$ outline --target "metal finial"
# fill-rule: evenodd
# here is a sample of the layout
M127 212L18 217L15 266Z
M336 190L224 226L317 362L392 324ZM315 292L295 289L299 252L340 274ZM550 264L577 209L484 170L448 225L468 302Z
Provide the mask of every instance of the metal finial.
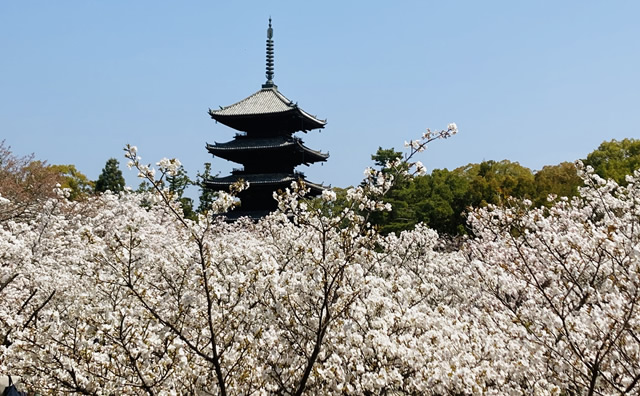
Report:
M276 86L273 82L274 70L274 46L272 38L273 38L273 29L271 23L272 21L270 16L269 21L269 26L267 30L266 60L266 76L267 80L265 84L263 84L263 88L268 88Z

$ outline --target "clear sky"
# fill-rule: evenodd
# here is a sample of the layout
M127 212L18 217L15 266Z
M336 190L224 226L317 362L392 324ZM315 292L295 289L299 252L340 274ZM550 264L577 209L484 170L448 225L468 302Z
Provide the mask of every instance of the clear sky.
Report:
M309 147L330 153L329 162L300 168L311 181L342 187L359 183L364 167L371 165L370 155L379 147L401 149L404 141L417 137L428 127L438 130L455 121L461 133L453 138L432 144L420 158L428 168L454 168L478 161L510 159L535 170L546 165L583 158L605 140L640 137L640 2L636 1L296 1L143 1L36 0L0 2L0 136L19 155L32 154L53 164L73 164L90 178L95 180L109 157L119 158L129 185L138 186L134 172L126 170L122 147L128 143L137 145L144 161L154 163L163 157L179 157L192 177L208 161L225 176L234 164L210 157L204 143L231 141L234 131L209 119L207 109L229 105L257 91L265 80L265 45L268 17L273 17L275 49L275 81L281 92L304 110L329 122L324 130L301 135Z

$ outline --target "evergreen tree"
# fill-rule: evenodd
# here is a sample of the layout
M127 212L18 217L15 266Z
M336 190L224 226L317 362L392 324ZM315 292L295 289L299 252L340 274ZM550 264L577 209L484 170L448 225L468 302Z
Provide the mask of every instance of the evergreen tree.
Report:
M107 162L95 184L95 192L104 192L108 190L112 192L118 192L124 190L125 182L123 175L119 167L119 162L114 158L110 158Z
M402 164L399 168L389 168L388 164L402 159L404 153L396 151L394 148L386 149L379 147L375 154L370 156L374 163L383 173L392 174L394 178L394 184L390 191L384 196L384 201L391 204L392 208L391 212L377 212L371 213L369 219L372 224L376 225L381 233L385 235L392 232L398 232L413 228L416 223L416 216L409 195L413 181L402 172L406 169L406 164Z
M174 194L175 198L179 199L179 200L183 198L184 192L189 185L193 184L189 178L185 169L183 165L180 165L175 174L171 174L167 173L166 178L166 184L170 192Z
M403 156L402 152L395 151L395 148L388 149L384 149L381 147L379 147L375 154L371 155L371 159L375 162L375 166L380 167L384 171L388 171L387 164L392 161L401 160Z
M193 209L193 199L192 199L188 197L182 197L179 199L183 211L184 217L192 220L196 220L197 219L197 215L195 211Z
M143 180L139 185L137 189L136 190L137 193L144 193L151 192L154 190L152 186L147 180ZM151 201L146 198L142 200L141 205L142 206L148 209L152 207L152 205L153 205Z
M193 201L191 198L183 196L187 187L194 184L189 177L183 165L180 165L176 172L172 174L167 173L166 178L166 183L168 190L172 193L174 198L180 202L183 210L184 217L189 219L196 220L196 214L193 209Z
M153 187L152 186L147 180L143 180L139 185L137 189L136 188L136 192L141 193L143 193L153 191Z
M217 196L217 192L205 186L205 181L211 177L211 163L204 163L204 170L202 174L200 173L197 174L197 184L200 188L199 205L197 210L200 214L208 210L213 202Z

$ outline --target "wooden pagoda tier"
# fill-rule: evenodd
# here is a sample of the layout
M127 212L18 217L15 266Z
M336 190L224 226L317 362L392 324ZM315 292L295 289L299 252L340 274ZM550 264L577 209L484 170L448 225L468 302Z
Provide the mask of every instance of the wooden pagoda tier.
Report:
M230 176L213 178L205 181L206 186L215 190L224 190L228 191L230 186L240 180L249 182L249 187L245 192L250 192L250 190L269 190L269 200L272 200L272 192L279 190L283 190L290 187L293 181L302 181L305 185L310 190L309 194L313 196L320 194L325 188L324 186L307 181L303 173L299 172L283 173L264 173L262 174L248 173L242 170L234 170ZM242 207L246 208L244 201ZM241 200L243 194L241 193Z
M261 90L234 104L215 110L209 109L209 115L218 122L241 132L231 141L224 143L207 144L206 148L213 155L242 165L243 169L235 169L230 176L210 178L204 181L206 188L216 191L224 190L228 192L231 185L241 180L248 182L250 186L238 195L242 206L225 217L232 219L245 216L253 218L262 217L277 208L277 203L273 197L273 193L290 187L293 181L303 181L309 190L308 196L319 195L326 187L307 181L302 173L295 172L295 167L302 164L309 165L313 163L326 161L329 155L306 147L301 139L293 136L295 132L325 128L326 122L317 118L304 111L296 104L284 96L273 82L273 32L270 19L267 34L267 80Z
M279 136L263 138L255 138L239 135L232 141L225 143L206 144L207 150L215 156L234 162L242 164L247 171L264 172L264 171L283 172L289 171L299 164L307 165L317 162L326 161L329 155L309 148L303 145L302 139L290 136ZM264 158L270 158L274 160L266 164Z
M277 209L277 202L273 196L273 192L283 191L291 186L292 181L304 182L305 187L309 189L308 196L318 196L325 188L324 186L307 181L302 173L298 172L286 173L278 173L248 174L241 170L234 170L231 176L208 179L205 183L205 187L217 191L224 190L229 192L229 187L240 180L249 181L249 188L240 192L238 196L241 202L241 207L231 212L224 215L228 220L234 220L241 217L249 217L254 219L258 219Z
M246 98L236 103L218 110L209 110L210 115L214 120L234 129L258 136L273 136L285 134L291 134L298 131L307 131L315 129L324 128L326 121L318 119L301 109L278 91L276 85L266 85L261 90Z

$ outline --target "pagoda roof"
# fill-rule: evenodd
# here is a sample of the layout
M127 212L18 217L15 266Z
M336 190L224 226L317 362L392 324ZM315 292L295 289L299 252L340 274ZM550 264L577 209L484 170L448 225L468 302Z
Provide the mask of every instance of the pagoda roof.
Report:
M329 157L329 153L323 153L309 148L304 145L302 139L294 137L282 136L276 136L274 137L261 138L241 137L237 137L232 141L224 143L207 144L206 149L213 154L225 158L230 154L246 152L250 152L258 150L267 150L280 149L292 147L300 152L304 152L309 160L304 162L310 162L325 161Z
M313 192L318 193L326 189L323 185L314 183L307 181L302 173L297 172L295 173L276 173L254 174L245 174L239 173L224 177L217 177L211 178L205 181L207 185L213 188L225 188L241 179L249 183L251 189L251 185L270 187L283 185L288 187L292 181L302 180Z
M293 116L300 119L303 123L297 123L298 130L310 130L324 127L327 121L321 120L299 108L297 104L293 102L280 93L275 86L265 87L246 98L234 104L215 110L208 109L210 116L217 121L235 129L246 130L246 122L242 123L237 122L238 119L255 118L256 116L271 117Z

